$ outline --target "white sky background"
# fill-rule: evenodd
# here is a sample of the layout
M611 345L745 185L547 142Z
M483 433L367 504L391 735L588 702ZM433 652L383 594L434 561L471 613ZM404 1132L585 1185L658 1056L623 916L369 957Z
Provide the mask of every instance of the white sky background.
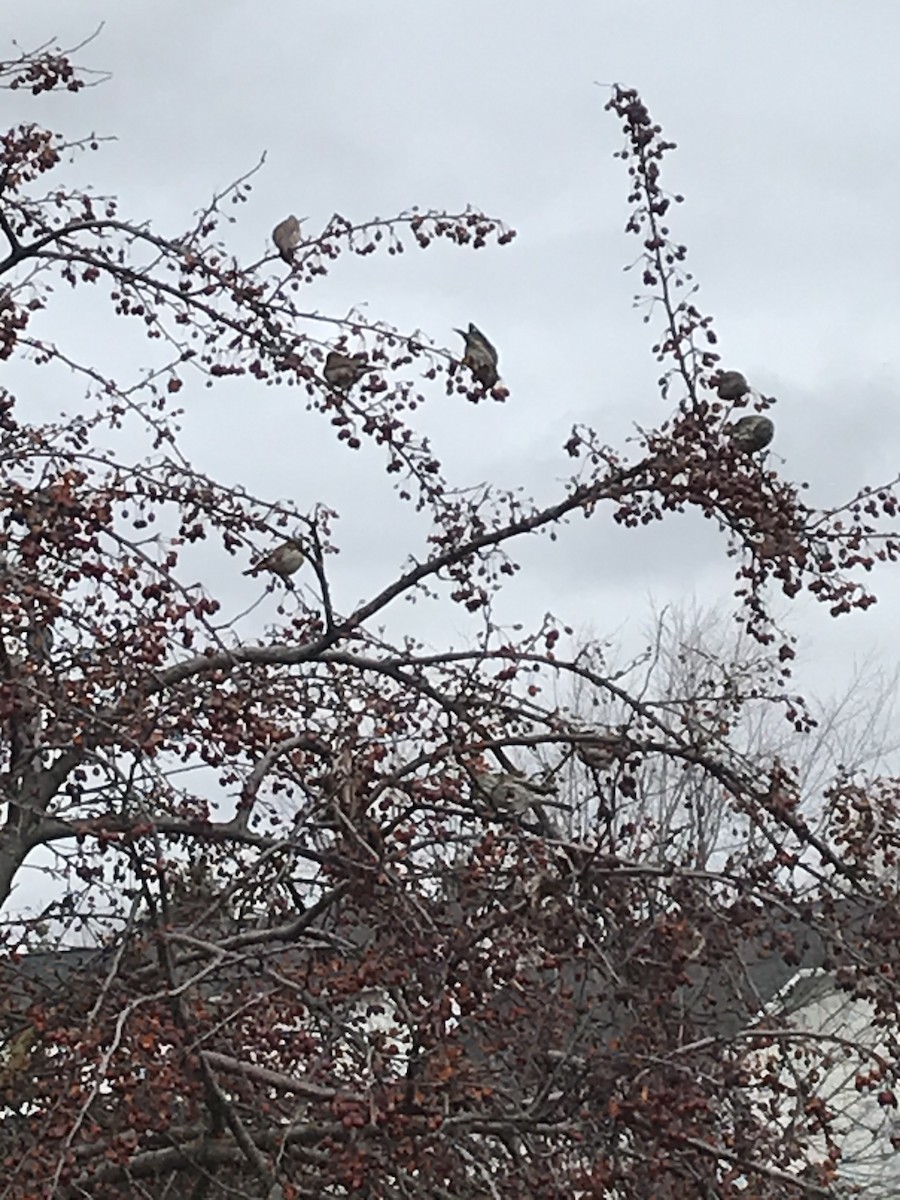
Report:
M104 31L79 60L114 73L111 82L71 98L0 92L0 128L34 119L73 136L94 131L119 138L60 179L80 178L121 197L120 215L177 236L207 199L268 154L252 195L226 233L231 251L248 262L266 253L271 227L289 212L308 217L307 236L337 211L355 221L408 208L478 206L519 230L511 246L474 251L439 245L398 256L344 257L324 283L309 289L308 307L341 316L355 304L409 332L418 328L458 352L453 327L474 320L497 345L510 401L473 407L436 387L421 417L452 479L518 487L548 502L573 465L561 449L574 421L590 422L613 444L668 414L655 386L654 331L630 305L640 277L621 268L637 256L639 240L625 234L627 183L624 165L611 157L623 138L596 80L634 85L677 149L664 163L663 187L687 197L670 215L673 237L687 244L702 311L713 313L725 366L742 370L759 390L777 396L775 449L789 478L810 480L809 502L828 504L900 470L900 226L895 218L900 166L899 6L895 1L759 0L754 4L511 0L430 4L408 0L133 0L0 0L0 34L28 49L51 36L72 45L105 21ZM210 391L193 382L178 396L187 409L183 447L199 469L260 494L339 509L336 604L345 610L392 579L410 551L422 558L421 522L394 497L375 450L354 454L338 447L321 416L305 413L300 391L227 381ZM637 645L651 604L729 598L735 569L713 524L691 515L637 533L619 531L601 514L517 551L524 564L500 608L504 620L534 623L548 608L575 625ZM897 569L887 566L872 579L882 603L836 622L805 600L787 609L789 627L802 636L798 689L839 693L857 658L892 667L897 660ZM109 310L89 318L61 296L42 330L128 380L151 353ZM200 556L211 586L241 611L260 586L238 575L245 563L210 547ZM396 618L441 643L465 637L460 612L403 607ZM68 403L60 376L48 401L73 408L84 391L78 382ZM46 378L28 368L31 392Z

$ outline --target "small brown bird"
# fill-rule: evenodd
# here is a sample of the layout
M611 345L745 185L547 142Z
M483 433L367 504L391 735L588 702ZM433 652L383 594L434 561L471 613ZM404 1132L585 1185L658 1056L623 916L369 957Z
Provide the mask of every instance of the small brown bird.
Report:
M348 355L333 350L328 353L325 362L323 372L326 381L333 387L344 390L348 389L360 380L370 369L368 362L368 355L364 352Z
M749 386L747 380L739 371L725 371L719 375L717 387L717 394L720 399L732 401L739 399L749 391Z
M306 560L305 552L299 542L293 538L281 544L255 564L243 572L244 575L256 575L261 571L269 571L283 580L297 572Z
M571 806L555 799L555 787L551 784L508 772L486 772L477 774L475 779L476 787L487 802L487 806L500 818L507 814L515 819L533 818L541 835L557 837L559 832L545 810L549 807L571 812Z
M627 754L627 747L623 740L611 735L601 740L599 737L596 742L577 742L574 746L575 754L585 766L595 770L606 770L623 758L623 749Z
M25 644L31 658L37 661L49 661L51 657L54 639L53 629L48 625L32 625L25 633Z
M287 263L292 263L294 253L300 241L300 222L294 215L290 215L274 227L272 234L272 238L281 257Z
M732 444L738 449L751 454L763 449L772 441L774 434L774 424L770 418L759 414L752 414L743 417L729 427L728 431Z
M457 327L453 331L460 334L465 342L465 353L461 362L470 369L477 382L485 389L493 388L499 380L498 367L498 354L495 348L474 324L470 322L467 333Z
M570 811L570 806L555 799L556 789L553 784L510 772L484 772L476 776L477 787L489 800L491 807L522 813L541 804Z

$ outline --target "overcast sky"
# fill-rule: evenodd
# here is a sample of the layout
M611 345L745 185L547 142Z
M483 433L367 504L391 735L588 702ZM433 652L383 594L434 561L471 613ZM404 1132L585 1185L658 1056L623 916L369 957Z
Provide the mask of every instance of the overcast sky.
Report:
M666 160L664 186L687 197L672 216L673 235L687 244L702 311L713 313L727 367L741 369L761 391L778 396L776 449L788 477L810 480L810 503L838 502L860 484L891 478L900 467L900 226L894 216L900 178L900 5L895 1L759 0L754 3L576 0L566 3L325 0L2 0L2 29L27 49L52 36L69 45L106 23L80 61L112 72L111 82L72 98L0 93L0 127L37 119L70 135L94 131L118 138L74 172L122 198L122 214L175 237L209 196L267 156L251 199L227 233L230 249L250 262L264 254L271 226L291 211L318 228L337 210L354 221L411 207L481 207L519 230L512 245L473 252L449 247L344 261L310 296L310 306L339 315L362 303L373 316L458 349L452 327L475 320L498 346L510 401L476 408L436 392L423 417L453 478L518 486L547 501L571 466L561 450L574 421L589 421L613 443L665 417L648 330L630 304L638 279L622 270L639 248L623 231L627 208L619 123L603 109L612 80L636 87L678 150ZM375 453L352 458L334 445L322 420L302 410L295 390L258 389L243 383L184 392L186 449L200 469L274 498L291 496L303 509L320 501L341 510L339 580L344 608L389 580L410 550L421 553L419 524L391 495ZM697 517L676 519L639 534L617 532L602 518L574 524L560 541L535 540L502 611L507 620L532 621L547 609L599 633L634 639L651 603L730 597L734 570L719 533ZM868 613L834 622L801 601L787 619L804 640L800 682L823 694L848 677L854 658L896 662L897 570L887 567L873 581L883 601ZM140 360L118 361L112 316L102 337L61 300L53 336L96 342L96 357L121 376ZM235 573L235 612L248 595L232 561L219 555L206 569Z

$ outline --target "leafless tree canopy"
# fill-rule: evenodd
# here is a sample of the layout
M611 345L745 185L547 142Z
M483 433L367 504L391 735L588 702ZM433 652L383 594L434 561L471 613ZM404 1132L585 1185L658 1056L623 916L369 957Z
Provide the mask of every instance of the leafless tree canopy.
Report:
M421 332L321 314L310 294L336 258L449 239L463 252L511 242L515 232L475 209L303 226L252 265L229 252L224 215L247 199L249 176L210 200L177 236L131 221L114 200L68 186L68 164L100 147L95 139L70 142L30 121L7 130L0 148L0 359L69 380L60 416L35 422L28 394L0 388L0 786L0 896L6 906L0 949L0 1198L439 1197L785 1198L844 1195L847 1121L824 1088L836 1063L855 1063L851 1089L870 1104L879 1154L892 1145L898 1039L897 793L893 781L864 777L865 756L831 763L811 712L789 686L793 643L771 620L772 598L809 591L837 617L872 604L868 571L899 552L894 488L864 489L836 511L816 511L763 447L736 444L728 432L741 417L778 410L749 383L727 387L711 318L698 310L661 172L669 144L634 90L614 86L606 109L620 123L638 270L660 371L659 421L624 453L588 427L574 427L540 501L491 487L460 491L428 443L428 404L516 403L496 375L468 364ZM559 617L513 635L494 620L495 600L527 535L564 536L568 517L638 527L691 509L717 524L736 575L742 651L696 643L613 670L602 644L581 645ZM264 386L293 387L300 420L328 423L349 459L367 441L380 453L397 498L428 516L428 539L390 583L345 612L333 602L334 514L324 501L307 512L216 482L180 450L178 404L235 376ZM89 346L60 345L42 334L42 312L67 290L109 298L109 335L129 325L147 334L154 366L131 384L106 377ZM427 593L480 618L482 634L471 646L428 647L379 632L405 600ZM825 972L844 1001L867 1006L866 1028L803 1029L779 995L798 971ZM0 85L27 94L94 83L59 47L47 46L0 64ZM278 593L277 623L251 643L223 618L217 583L258 569L258 586ZM33 867L46 879L46 906L33 916L18 911L13 888ZM222 568L199 585L184 564L199 541L218 552Z

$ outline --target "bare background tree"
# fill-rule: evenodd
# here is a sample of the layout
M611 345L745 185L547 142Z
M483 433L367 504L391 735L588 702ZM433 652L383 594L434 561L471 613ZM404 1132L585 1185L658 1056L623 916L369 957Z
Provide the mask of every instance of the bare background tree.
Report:
M638 795L619 800L614 776L607 774L616 759L616 739L626 738L635 713L623 694L641 697L643 705L698 750L737 758L749 771L778 760L793 764L803 815L814 824L822 820L822 798L834 777L869 778L891 772L896 761L896 674L871 659L856 664L849 685L833 694L805 699L783 687L775 654L739 628L730 612L691 603L657 610L647 622L645 648L628 662L615 647L605 647L597 637L585 635L573 661L579 671L556 701L586 733L600 734L607 744L575 746L562 763L547 755L543 770L548 779L555 778L573 816L566 822L569 833L582 837L602 829L614 840L616 828L636 823L653 832L658 853L691 857L697 867L710 866L714 853L734 849L736 816L726 794L701 766L676 762L663 753L641 761ZM739 838L752 837L752 821L739 822Z

